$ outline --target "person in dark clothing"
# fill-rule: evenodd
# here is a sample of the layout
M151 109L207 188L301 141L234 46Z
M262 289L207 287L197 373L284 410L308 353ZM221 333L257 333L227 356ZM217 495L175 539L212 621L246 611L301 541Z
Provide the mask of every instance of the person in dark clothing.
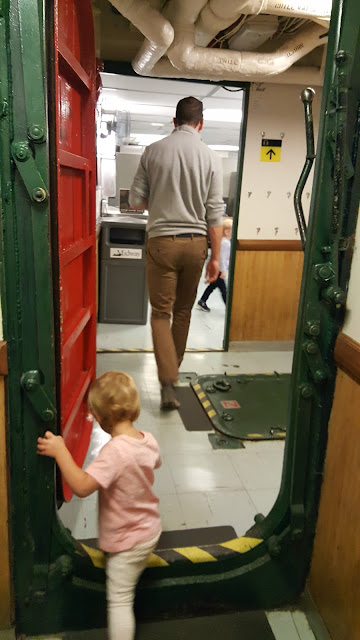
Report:
M212 310L207 306L207 301L212 292L217 288L220 290L224 302L226 305L227 297L227 289L225 281L228 273L230 256L232 227L232 218L225 218L223 224L223 236L221 241L219 267L220 269L217 279L213 282L210 283L199 300L197 308L208 313Z

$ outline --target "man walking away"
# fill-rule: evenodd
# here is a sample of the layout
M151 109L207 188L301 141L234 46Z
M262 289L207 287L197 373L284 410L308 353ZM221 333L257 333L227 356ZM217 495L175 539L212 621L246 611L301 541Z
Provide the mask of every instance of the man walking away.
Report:
M206 281L210 283L217 279L219 271L219 253L222 234L222 218L223 212L221 159L201 141L200 132L203 126L203 103L192 96L178 101L174 122L175 128L171 135L148 146L144 152L130 191L130 205L134 208L147 208L149 212L147 249L147 276L150 301L152 309L151 322L154 350L161 387L161 409L174 409L180 407L174 388L178 380L178 370L184 355L193 305L195 301L200 277L207 254L207 235L210 241L211 255L206 270Z

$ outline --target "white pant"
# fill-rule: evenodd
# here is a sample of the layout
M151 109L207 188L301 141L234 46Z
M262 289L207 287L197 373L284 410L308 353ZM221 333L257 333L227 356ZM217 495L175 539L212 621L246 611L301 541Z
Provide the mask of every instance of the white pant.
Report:
M150 541L140 544L129 550L123 552L107 554L106 570L107 580L107 597L109 640L133 640L135 635L135 619L133 607L136 585L141 574L146 567L149 555L155 548L161 534L157 534L157 536Z

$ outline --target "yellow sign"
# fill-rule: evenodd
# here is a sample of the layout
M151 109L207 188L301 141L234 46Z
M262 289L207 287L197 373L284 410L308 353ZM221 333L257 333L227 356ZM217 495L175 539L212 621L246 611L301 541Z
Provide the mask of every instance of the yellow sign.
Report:
M267 139L263 139L262 141L260 159L263 162L280 162L281 156L281 152L282 140Z

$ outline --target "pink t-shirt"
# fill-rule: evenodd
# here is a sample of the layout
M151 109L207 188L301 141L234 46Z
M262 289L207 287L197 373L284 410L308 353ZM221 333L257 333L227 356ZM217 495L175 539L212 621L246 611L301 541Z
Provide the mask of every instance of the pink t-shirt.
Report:
M149 541L161 531L161 523L158 508L159 499L154 495L152 488L154 481L154 470L161 465L159 446L155 439L150 433L144 432L142 440L125 435L119 435L114 437L102 448L98 457L84 470L95 479L100 486L99 495L99 545L102 550L108 552L116 552L128 550L141 543Z

